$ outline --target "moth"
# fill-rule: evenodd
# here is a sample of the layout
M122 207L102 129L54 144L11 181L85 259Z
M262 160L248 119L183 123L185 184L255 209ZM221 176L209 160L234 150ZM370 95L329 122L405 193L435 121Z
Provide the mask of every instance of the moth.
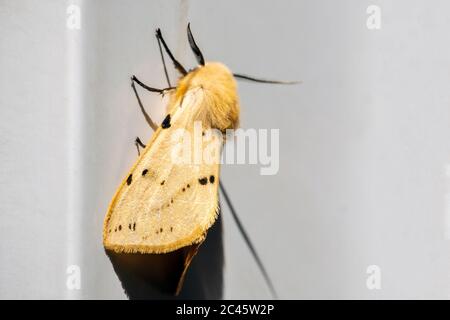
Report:
M220 159L221 151L226 139L210 132L223 133L228 129L238 128L240 111L236 79L242 79L266 83L285 83L283 82L259 79L239 74L233 74L223 63L213 62L206 62L193 36L188 23L187 34L189 43L198 63L197 67L188 71L175 59L162 36L160 29L155 31L164 67L168 87L163 89L149 87L134 76L130 79L140 107L154 132L149 142L145 146L138 137L135 141L139 156L117 190L108 208L104 222L103 235L103 244L106 249L119 253L164 254L183 248L189 248L184 258L184 267L179 279L176 292L180 290L187 269L211 226L217 218L219 199ZM200 150L202 155L208 153L208 160L179 162L174 159L174 135L180 132L184 133L191 141L200 138L207 141ZM135 83L147 90L169 96L165 119L157 126L145 111L136 89ZM166 69L162 46L180 74L176 86L172 86ZM265 277L269 278L245 232L244 237L262 270ZM197 123L201 123L201 136L196 130ZM189 146L186 150L194 152L194 147ZM238 227L242 227L238 220Z

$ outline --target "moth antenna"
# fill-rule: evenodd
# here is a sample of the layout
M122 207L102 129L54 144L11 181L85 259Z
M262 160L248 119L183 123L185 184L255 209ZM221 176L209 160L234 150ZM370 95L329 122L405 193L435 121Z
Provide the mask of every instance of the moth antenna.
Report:
M161 42L160 38L156 35L156 36L158 43L160 54L162 60L164 71L168 86L171 87L171 83L170 80L166 66L164 56L162 49Z
M196 57L198 63L203 66L205 65L205 61L203 55L200 50L195 41L190 28L190 23L188 23L187 32L189 43L192 50Z
M166 52L167 53L174 64L175 68L183 75L186 75L187 73L187 72L183 66L175 59L172 53L168 47L163 37L160 29L158 28L156 31L156 36L161 42Z
M275 84L297 84L302 82L300 81L284 81L272 80L257 78L251 76L240 74L235 73L232 75L236 78L244 80L256 82L260 83Z
M252 254L252 255L256 262L265 280L274 299L278 299L278 296L271 280L258 254L245 230L245 229L239 218L229 197L221 181L219 183L221 191L230 210L237 226L246 243Z

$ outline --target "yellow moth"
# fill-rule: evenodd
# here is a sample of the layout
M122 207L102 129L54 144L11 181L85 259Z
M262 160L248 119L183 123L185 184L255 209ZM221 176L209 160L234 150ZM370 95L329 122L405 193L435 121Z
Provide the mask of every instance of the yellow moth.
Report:
M189 264L218 214L218 196L221 148L225 142L221 135L210 134L210 129L222 132L238 127L240 110L235 77L261 82L278 83L274 81L256 79L246 76L234 74L223 64L215 62L205 62L203 56L195 42L188 24L188 39L199 65L188 73L184 68L173 56L158 29L156 34L162 55L161 44L181 75L175 87L171 86L164 66L169 87L165 89L156 89L147 86L133 76L132 85L142 110L143 108L135 87L134 82L148 90L168 95L167 114L159 127L147 116L147 120L155 131L149 143L145 146L138 140L136 141L145 148L119 187L110 204L104 221L103 244L106 249L119 253L164 254L183 248L190 248L185 256L184 270L180 278L177 291L181 288L183 277ZM196 137L196 123L201 123L202 132L200 138L208 142L202 145L201 154L208 153L208 160L180 162L174 161L174 135L181 130L195 141ZM195 151L194 146L187 151Z

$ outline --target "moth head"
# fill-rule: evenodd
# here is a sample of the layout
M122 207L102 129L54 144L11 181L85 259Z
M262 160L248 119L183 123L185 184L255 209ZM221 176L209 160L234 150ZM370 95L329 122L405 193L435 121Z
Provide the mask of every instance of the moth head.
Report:
M206 121L210 127L218 129L224 132L227 129L233 129L238 126L240 109L239 104L236 79L262 83L277 84L295 84L300 82L294 81L281 81L262 79L237 73L232 73L226 66L221 63L215 62L206 62L202 53L195 41L190 28L190 24L188 24L187 32L189 43L199 65L188 72L176 62L176 64L182 72L183 76L178 83L176 93L174 98L180 102L188 90L194 89L198 89L202 90L202 105L201 111L196 120Z
M202 121L206 121L208 126L212 128L218 129L223 132L227 129L233 129L237 127L239 123L239 116L240 110L237 89L237 84L232 73L226 66L221 63L215 62L206 62L205 65L201 65L191 71L185 76L181 78L177 86L177 96L181 99L188 90L201 90L202 102L202 113L197 115Z
M239 121L239 105L236 82L232 73L226 66L221 63L215 62L206 62L192 35L189 23L187 30L189 43L198 63L197 67L185 73L178 83L176 89L175 100L181 101L188 90L201 90L202 106L199 113L195 115L196 120L205 121L207 126L213 128L218 129L223 132L227 129L237 128Z

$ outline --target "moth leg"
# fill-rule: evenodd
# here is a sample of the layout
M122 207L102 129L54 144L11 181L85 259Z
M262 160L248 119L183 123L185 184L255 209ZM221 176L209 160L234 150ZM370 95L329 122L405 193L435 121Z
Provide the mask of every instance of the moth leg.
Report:
M176 89L175 87L169 87L161 89L156 88L148 86L142 82L134 75L131 77L132 83L132 87L134 87L134 82L135 82L140 86L145 89L151 92L155 92L160 94L164 96L165 93L170 91Z
M146 121L153 130L156 131L158 127L153 121L144 108L138 93L135 86L135 80L137 83L138 79L133 76L131 80L132 80L131 85L136 97L138 101L139 106L143 114ZM139 80L138 85L140 82Z
M183 76L187 74L187 72L185 68L176 60L171 52L162 36L161 30L158 28L156 31L156 36L159 41L161 41L162 44L166 52L174 64L175 67Z
M143 143L142 142L139 137L136 137L135 141L135 145L137 149L138 155L139 157L140 155L140 147L144 149L145 149L146 145Z

